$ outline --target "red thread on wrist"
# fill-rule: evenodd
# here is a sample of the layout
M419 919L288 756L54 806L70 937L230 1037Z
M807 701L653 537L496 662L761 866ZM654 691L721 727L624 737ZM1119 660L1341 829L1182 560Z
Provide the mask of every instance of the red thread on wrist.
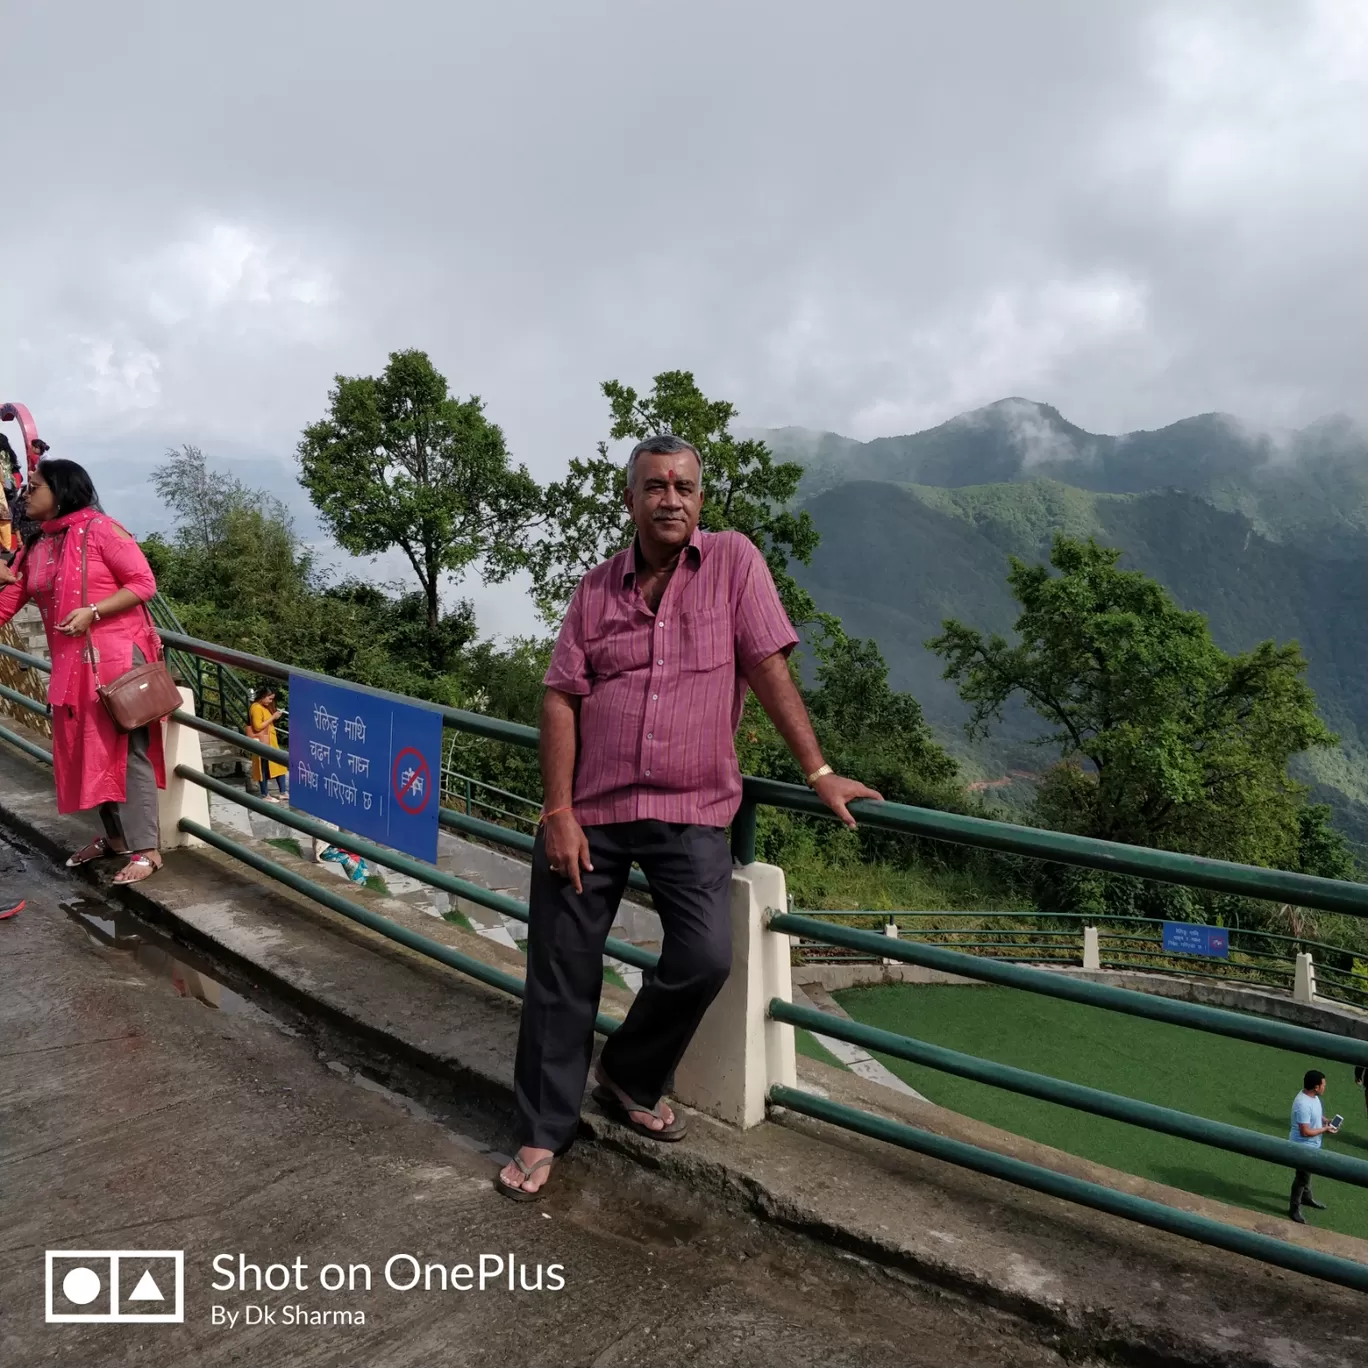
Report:
M544 823L549 818L563 813L572 811L572 805L564 805L541 813L540 822Z

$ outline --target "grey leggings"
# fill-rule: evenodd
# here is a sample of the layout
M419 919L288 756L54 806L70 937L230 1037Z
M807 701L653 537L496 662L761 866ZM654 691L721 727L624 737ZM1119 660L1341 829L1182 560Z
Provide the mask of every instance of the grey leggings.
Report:
M159 821L159 795L154 770L148 754L149 730L145 727L129 734L126 776L126 797L124 802L107 802L100 804L98 810L109 839L122 843L130 851L157 850L160 842ZM134 663L144 663L143 653L134 647Z

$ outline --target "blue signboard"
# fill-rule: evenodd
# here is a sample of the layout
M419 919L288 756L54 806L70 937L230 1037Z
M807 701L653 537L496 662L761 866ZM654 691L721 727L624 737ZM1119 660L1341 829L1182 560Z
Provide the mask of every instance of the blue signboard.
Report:
M433 864L437 849L442 718L435 710L391 700L344 686L290 675L289 736L291 807Z
M1229 955L1228 932L1223 928L1180 922L1166 922L1163 926L1163 948L1166 952L1207 956L1226 959Z

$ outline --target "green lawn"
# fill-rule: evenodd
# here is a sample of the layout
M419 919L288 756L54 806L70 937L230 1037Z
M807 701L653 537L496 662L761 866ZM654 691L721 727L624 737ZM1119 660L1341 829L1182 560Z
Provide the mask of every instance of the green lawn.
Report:
M1289 1128L1291 1103L1307 1067L1320 1068L1330 1079L1324 1099L1327 1118L1338 1110L1346 1116L1344 1129L1325 1143L1342 1153L1368 1160L1368 1132L1363 1091L1353 1084L1353 1067L1006 988L892 985L846 990L834 995L855 1020L985 1058L1285 1138ZM1275 1215L1286 1215L1291 1173L1274 1165L1020 1095L881 1055L882 1062L932 1101L1007 1130L1124 1171L1211 1198ZM1368 1189L1317 1176L1314 1191L1330 1210L1305 1213L1311 1223L1368 1239Z

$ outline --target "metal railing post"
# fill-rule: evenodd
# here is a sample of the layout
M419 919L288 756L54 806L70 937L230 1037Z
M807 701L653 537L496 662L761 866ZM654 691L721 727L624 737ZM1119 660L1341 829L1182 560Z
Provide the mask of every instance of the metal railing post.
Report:
M757 804L744 798L733 820L731 830L731 851L735 864L742 866L754 864L756 857Z

